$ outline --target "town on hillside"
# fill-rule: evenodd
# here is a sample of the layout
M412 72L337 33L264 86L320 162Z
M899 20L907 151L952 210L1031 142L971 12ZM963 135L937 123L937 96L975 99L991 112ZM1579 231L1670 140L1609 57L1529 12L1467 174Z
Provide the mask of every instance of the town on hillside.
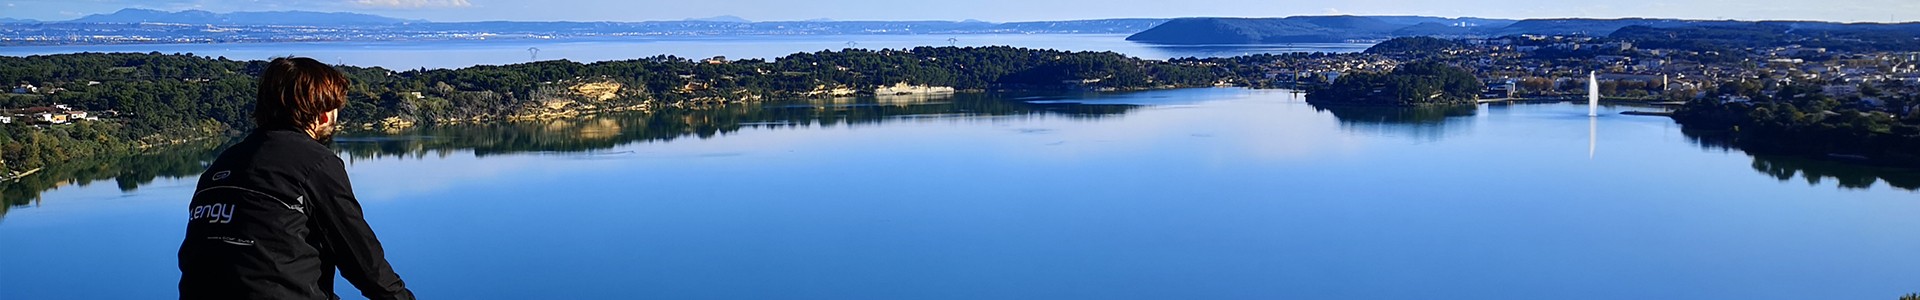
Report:
M1597 72L1602 96L1614 99L1633 99L1653 101L1680 101L1710 97L1726 102L1752 101L1749 93L1737 93L1732 86L1721 90L1723 83L1744 82L1760 87L1759 94L1772 95L1787 86L1818 86L1821 94L1862 108L1907 114L1919 109L1920 103L1903 103L1892 96L1920 94L1920 52L1886 51L1849 51L1796 45L1726 50L1639 46L1632 42L1585 36L1517 35L1504 37L1465 39L1404 38L1391 40L1362 53L1313 53L1266 55L1187 61L1187 63L1218 64L1225 60L1254 67L1248 79L1254 86L1307 87L1329 84L1346 74L1388 72L1400 65L1415 61L1438 61L1466 69L1486 83L1482 98L1545 98L1585 94L1589 72ZM1409 49L1387 49L1424 39L1435 40Z

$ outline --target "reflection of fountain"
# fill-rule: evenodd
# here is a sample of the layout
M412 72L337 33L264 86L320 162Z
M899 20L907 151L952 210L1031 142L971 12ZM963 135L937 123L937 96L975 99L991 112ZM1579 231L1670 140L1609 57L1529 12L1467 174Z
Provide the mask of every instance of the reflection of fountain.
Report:
M1589 157L1590 159L1594 158L1597 146L1597 117L1589 117Z

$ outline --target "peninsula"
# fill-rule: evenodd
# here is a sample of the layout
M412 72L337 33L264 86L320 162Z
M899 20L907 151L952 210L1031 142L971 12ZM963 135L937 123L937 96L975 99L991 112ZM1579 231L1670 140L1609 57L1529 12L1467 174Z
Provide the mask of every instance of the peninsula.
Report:
M908 49L852 49L793 54L773 60L657 56L632 60L586 63L558 60L499 66L478 66L459 69L405 70L338 66L353 82L343 116L352 129L377 130L408 128L417 125L564 118L609 111L646 111L764 100L1004 90L1073 90L1110 91L1212 86L1231 75L1203 64L1139 59L1111 52L1080 52L1002 47L920 47ZM82 157L111 156L157 146L236 135L251 129L249 118L258 73L265 61L242 61L185 54L140 53L80 54L0 58L0 81L24 83L0 97L0 158L5 171L20 172Z

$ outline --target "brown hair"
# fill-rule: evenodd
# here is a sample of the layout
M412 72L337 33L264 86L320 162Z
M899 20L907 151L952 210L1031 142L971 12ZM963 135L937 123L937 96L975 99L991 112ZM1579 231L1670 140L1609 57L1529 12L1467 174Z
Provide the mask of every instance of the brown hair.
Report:
M323 114L344 107L346 100L346 93L349 82L341 72L321 62L306 57L288 57L275 59L268 63L261 77L253 117L256 127L271 129L305 129L314 125Z

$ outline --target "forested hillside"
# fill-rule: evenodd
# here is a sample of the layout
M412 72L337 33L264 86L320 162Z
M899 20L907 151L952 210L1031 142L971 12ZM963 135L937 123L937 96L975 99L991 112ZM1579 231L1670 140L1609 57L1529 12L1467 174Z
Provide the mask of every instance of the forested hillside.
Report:
M343 117L351 129L405 127L421 124L564 117L611 110L648 110L707 103L796 98L958 91L1079 89L1124 90L1210 85L1228 76L1215 68L1194 64L1138 59L1111 52L1078 52L1002 47L922 47L898 50L846 50L794 54L772 60L694 59L666 56L620 61L582 63L560 60L500 66L479 66L459 69L401 70L340 66L353 83ZM33 127L17 121L0 132L0 155L9 171L37 169L49 162L116 153L192 140L229 137L251 129L249 118L258 75L266 61L240 61L183 54L82 54L0 58L0 82L38 85L46 92L0 96L0 109L21 109L62 104L108 118L63 125Z

